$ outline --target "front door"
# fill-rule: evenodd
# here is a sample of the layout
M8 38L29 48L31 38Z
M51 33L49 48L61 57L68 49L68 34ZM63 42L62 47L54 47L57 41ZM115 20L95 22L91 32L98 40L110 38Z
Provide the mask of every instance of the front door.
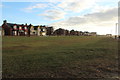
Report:
M11 34L11 32L10 28L6 28L4 29L5 35L10 36Z

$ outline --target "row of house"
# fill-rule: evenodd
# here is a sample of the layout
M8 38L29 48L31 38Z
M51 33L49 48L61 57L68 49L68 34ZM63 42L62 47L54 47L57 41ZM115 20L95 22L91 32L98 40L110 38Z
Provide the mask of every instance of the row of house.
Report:
M53 34L53 35L57 35L70 36L96 36L98 34L96 32L92 32L84 31L85 32L72 30L71 31L60 28L56 30L55 30Z
M7 21L5 20L2 25L2 35L9 36L30 36L35 35L33 36L37 35L40 36L51 35L53 31L53 27L47 27L44 25L42 25L34 26L30 24L31 25L24 24L26 25L22 24L19 24L7 23Z
M71 36L69 35L76 36L82 36L80 35L89 36L95 36L98 34L95 32L91 32L91 33L87 31L83 32L81 31L77 31L71 30L71 31L60 28L56 30L53 30L55 29L51 26L52 27L48 27L44 25L42 25L34 26L30 24L31 25L24 24L26 25L22 24L18 24L8 23L6 22L8 21L4 20L2 26L2 35L5 36L47 36L45 35L52 36L50 35L54 36L58 35L59 36L63 36L61 35L66 36Z

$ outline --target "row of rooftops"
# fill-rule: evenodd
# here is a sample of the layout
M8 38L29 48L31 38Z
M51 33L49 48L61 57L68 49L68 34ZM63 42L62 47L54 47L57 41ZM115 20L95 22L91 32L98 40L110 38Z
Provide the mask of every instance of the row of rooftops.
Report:
M30 25L25 24L26 25L22 24L18 24L8 23L6 24L11 27L16 25L16 26L20 27L18 26L23 27L27 27L31 25L32 26L35 27L45 27L47 26L43 25L34 26L30 24Z
M5 19L3 22L3 26L5 24L9 26L7 27L12 27L16 25L17 27L21 26L19 27L29 27L33 26L34 28L41 27L48 27L45 25L38 25L34 26L31 24L28 25L27 23L25 24L21 24L11 23L7 23L7 21ZM51 25L51 27L52 27L52 26Z
M25 24L21 24L11 23L7 23L7 20L4 20L3 22L3 26L4 24L8 25L8 27L14 28L12 27L16 25L18 27L16 28L21 27L32 27L33 26L34 28L34 30L37 30L38 27L45 28L48 26L44 25L40 25L34 26L32 24L27 25L27 23ZM88 31L84 31L84 33L90 33ZM62 30L62 28L58 28L60 29L56 29L58 30ZM91 32L94 34L96 34L96 32ZM78 31L78 32L83 33L82 31ZM76 31L72 30L70 31L74 31L74 32ZM64 28L63 30L65 30ZM52 27L52 26L51 25L51 27Z

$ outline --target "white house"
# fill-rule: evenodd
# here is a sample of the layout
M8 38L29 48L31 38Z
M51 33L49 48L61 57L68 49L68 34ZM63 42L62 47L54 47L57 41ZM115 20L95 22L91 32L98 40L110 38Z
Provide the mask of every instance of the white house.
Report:
M0 29L0 37L2 35L2 31Z

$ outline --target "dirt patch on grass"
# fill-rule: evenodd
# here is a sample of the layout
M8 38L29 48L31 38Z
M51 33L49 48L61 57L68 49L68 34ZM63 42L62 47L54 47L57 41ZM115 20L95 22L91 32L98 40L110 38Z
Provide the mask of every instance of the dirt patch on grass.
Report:
M19 46L15 46L7 47L3 47L3 50L7 50L5 49L10 50L10 49L14 50L17 49L15 50L20 49L27 49L32 48L30 46L20 45Z

